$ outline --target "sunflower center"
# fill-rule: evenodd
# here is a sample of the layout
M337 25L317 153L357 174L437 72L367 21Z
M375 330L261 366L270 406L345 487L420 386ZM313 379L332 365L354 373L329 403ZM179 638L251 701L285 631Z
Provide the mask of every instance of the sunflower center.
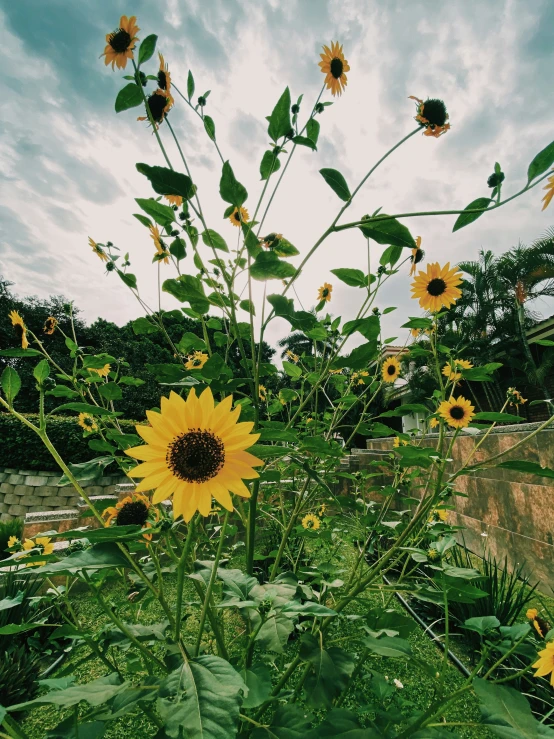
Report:
M322 297L325 298L328 296L329 292L327 288L324 288L322 291Z
M233 214L233 216L237 222L241 223L241 218L240 213L239 211L235 211Z
M163 120L164 110L167 104L166 97L162 95L154 93L148 99L148 106L151 114L154 121L159 122Z
M392 376L393 375L396 373L396 368L394 365L390 364L391 365L388 365L386 370L387 374Z
M451 417L455 420L460 420L464 418L465 414L465 409L460 406L452 406L449 412Z
M19 324L15 324L13 327L16 334L19 340L21 340L25 334L25 329Z
M424 103L421 115L433 126L442 126L445 124L448 117L445 105L443 101L438 99L429 99Z
M159 70L158 75L158 83L159 87L165 90L167 87L167 78L166 74L164 70Z
M427 287L427 292L432 296L437 297L443 294L446 288L446 282L441 278L433 278L429 283Z
M130 45L132 39L129 33L123 29L119 28L111 34L109 42L115 52L122 53L126 51Z
M140 501L136 501L132 502L129 502L123 505L116 518L116 525L131 525L133 524L142 526L146 523L148 516L148 508L144 502Z
M200 483L206 482L216 476L223 466L225 461L225 449L222 440L210 431L198 429L193 429L178 436L170 443L166 456L166 461L175 476L189 483L193 482Z
M332 75L335 79L339 79L343 73L344 64L342 60L338 58L333 58L330 64L330 70Z

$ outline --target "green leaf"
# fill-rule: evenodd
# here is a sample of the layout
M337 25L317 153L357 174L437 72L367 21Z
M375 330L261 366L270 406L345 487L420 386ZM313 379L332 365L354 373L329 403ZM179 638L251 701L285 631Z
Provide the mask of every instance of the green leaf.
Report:
M307 733L311 726L312 716L303 709L294 704L289 703L286 705L282 706L277 709L273 717L269 726L260 727L255 729L252 735L252 739L306 739Z
M150 166L144 163L137 163L136 168L139 172L148 178L155 192L162 195L178 195L189 201L193 196L196 189L191 180L187 175L180 173L168 168L159 166Z
M427 318L411 317L408 322L407 322L401 326L402 328L417 329L421 329L423 330L432 328L433 322L431 319Z
M247 299L240 301L239 305L241 309L251 314L252 315L256 315L254 303L248 299Z
M103 474L104 469L115 461L114 457L110 456L96 458L83 463L75 464L67 463L69 469L78 482L85 482L93 480L99 477ZM64 473L56 485L61 487L72 484L72 483Z
M33 375L39 384L40 384L48 377L50 372L50 368L48 360L44 359L33 369Z
M66 386L62 385L58 385L51 390L44 394L56 397L66 397L64 398L78 397L79 393L73 390Z
M474 617L465 620L464 625L465 628L476 632L483 635L488 631L500 627L500 621L494 616L482 616L480 617Z
M226 371L231 372L227 370L224 359L218 354L214 353L205 364L202 369L202 376L208 379L217 379Z
M267 428L261 428L260 441L272 441L295 442L297 441L297 433L291 430Z
M302 375L302 369L297 365L291 362L287 361L283 361L283 368L288 376L294 379L299 379Z
M184 354L188 354L192 351L206 351L206 344L204 340L192 332L185 332L177 345L178 350Z
M251 258L255 259L262 250L258 239L253 231L253 227L252 223L241 223L241 226L243 233L248 253Z
M294 313L294 301L279 294L272 294L267 296L267 300L273 308L276 316L287 318L290 322L292 320Z
M344 650L338 647L322 648L319 640L309 633L305 633L302 638L299 653L301 658L312 665L312 670L308 675L304 684L306 700L309 705L318 708L330 708L334 699L345 689L355 666L355 659Z
M155 333L159 331L158 327L152 324L152 322L145 317L140 317L132 321L132 325L133 331L136 335L147 335Z
M296 256L300 253L299 250L286 239L282 237L278 240L274 246L272 246L272 250L277 256L282 257L289 257Z
M400 417L412 414L421 414L428 415L432 412L424 405L419 403L407 403L409 404L404 404L392 410L385 412L376 417Z
M494 735L509 739L536 739L540 736L538 732L539 723L532 714L529 704L520 691L503 685L496 685L480 678L473 678L473 687L479 699L484 723Z
M338 445L334 445L319 436L315 436L313 437L305 437L302 443L302 448L305 450L322 457L332 457L337 458L342 456L342 450Z
M318 617L332 617L338 615L337 612L317 602L309 601L302 603L298 601L290 601L281 608L280 612L286 614L293 615L308 615Z
M144 39L141 43L139 49L138 62L138 66L147 61L153 56L156 46L157 39L157 35L151 34Z
M298 135L294 136L292 140L294 144L308 147L309 148L314 151L318 150L315 142L309 138L302 136Z
M208 136L212 141L216 141L215 123L211 117L205 114L203 121L205 130Z
M390 245L415 249L416 244L414 239L407 227L394 218L388 218L383 220L386 214L379 214L378 216L360 225L360 229L365 236L383 245Z
M140 105L143 103L143 96L140 88L136 83L132 82L128 84L118 92L115 102L115 112L118 113Z
M211 229L208 229L201 233L201 237L205 245L218 249L225 252L229 252L228 246L222 236L221 236L215 231Z
M290 91L288 86L281 96L274 109L269 119L268 134L271 139L275 142L280 138L288 134L292 127L290 115L291 102Z
M26 349L18 348L10 348L8 349L0 350L0 356L9 357L26 357L41 356L41 352L30 348Z
M262 649L271 651L279 654L284 653L284 649L288 642L289 637L294 628L294 621L282 614L277 614L264 622L257 635L255 640Z
M333 708L327 715L323 723L321 724L308 735L307 739L379 739L382 735L371 729L362 728L362 727L356 714L348 710L340 708ZM452 734L449 734L450 739L455 739Z
M171 255L175 257L178 261L182 260L186 258L186 244L184 239L177 237L171 242L169 249Z
M347 367L354 370L357 370L366 368L368 364L376 358L378 351L376 340L371 340L357 347L346 357L338 357L333 363L333 368L340 368Z
M135 275L130 273L125 273L118 269L117 272L122 281L129 287L133 289L137 289L137 280Z
M244 186L236 180L233 169L227 160L223 165L220 183L220 195L222 199L238 208L246 201L248 194Z
M92 706L101 706L131 685L127 682L122 683L116 672L111 674L91 681L83 685L72 685L64 689L52 691L33 700L10 707L10 711L17 710L43 704L51 704L67 708L76 705L83 700Z
M473 420L477 421L500 422L518 423L525 420L525 419L519 416L507 413L491 412L479 412L474 415Z
M275 150L266 150L260 164L260 172L261 180L267 180L271 175L279 170L281 166L281 163L277 155L275 154Z
M41 575L46 576L53 574L70 573L75 574L82 570L93 571L108 568L130 568L130 564L128 560L115 542L100 542L85 550L75 552L57 562L48 563L41 567Z
M554 163L554 142L552 142L535 156L528 168L528 184L534 179L548 170Z
M331 188L338 196L341 200L346 201L350 200L351 196L347 183L342 174L336 170L327 168L320 169L320 173Z
M383 252L380 258L379 262L381 266L390 265L391 269L398 261L402 255L402 247L395 245L389 245Z
M507 469L528 474L532 474L537 476L554 479L554 470L547 467L544 467L537 463L524 460L510 460L495 465L495 467L500 468Z
M18 591L16 595L13 598L9 597L0 600L0 611L10 609L19 605L22 603L25 597L25 593L22 591Z
M172 295L181 302L188 302L193 310L200 314L204 314L208 312L210 304L205 294L202 282L197 278L190 275L182 275L178 278L165 280L162 286L162 290Z
M479 209L486 209L490 204L494 202L493 199L482 197L471 202L458 217L453 228L453 233L478 219L485 211L473 213L467 213L464 211Z
M348 268L339 268L331 270L331 271L337 278L346 284L353 287L362 287L364 288L368 286L368 280L365 274L361 270Z
M241 677L227 661L215 655L203 655L184 664L161 681L157 706L167 736L177 739L183 736L182 729L186 726L186 736L201 739L227 739L236 735L242 694L247 692L246 684Z
M412 649L409 642L398 637L394 637L382 636L378 638L372 636L368 636L362 639L365 646L373 653L384 657L395 658L408 658L412 656Z
M118 384L114 382L105 383L99 384L97 388L100 395L106 399L110 401L118 400L122 399L123 395L122 391Z
M289 263L279 259L275 253L271 251L261 251L253 262L250 267L250 273L252 278L259 281L265 281L271 279L285 279L293 277L296 273L295 267Z
M271 694L272 686L271 673L269 667L262 664L258 664L242 670L240 674L248 689L248 694L241 706L246 709L256 708L264 703Z
M143 225L148 228L152 226L152 223L150 219L145 216L141 214L133 214L136 219Z
M12 624L8 624L4 626L0 627L0 635L6 636L10 636L23 633L38 628L43 627L45 623L39 622L34 623Z
M187 90L188 100L190 101L194 94L195 90L195 84L193 76L191 71L189 69L187 79Z
M171 207L152 199L135 198L135 200L140 207L159 224L163 227L171 227L172 222L175 220L175 213Z
M0 378L0 384L5 395L7 401L10 406L12 405L15 398L19 392L21 387L21 380L17 371L9 366L6 366Z
M355 319L344 324L342 334L348 336L357 331L369 341L377 340L380 330L380 321L378 316L371 316L361 319Z
M317 144L319 136L320 130L320 125L318 121L314 118L310 118L306 126L306 133L308 138L316 144Z
M61 411L69 410L78 412L79 413L86 413L91 415L106 416L111 416L120 415L102 407L80 402L71 402L57 407L51 412L53 415Z

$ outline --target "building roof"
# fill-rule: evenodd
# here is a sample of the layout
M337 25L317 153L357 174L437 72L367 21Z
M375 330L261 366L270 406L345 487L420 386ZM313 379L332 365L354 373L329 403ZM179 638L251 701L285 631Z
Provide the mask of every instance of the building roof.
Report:
M554 316L552 316L540 322L527 331L526 334L529 344L535 343L539 340L545 339L554 336Z

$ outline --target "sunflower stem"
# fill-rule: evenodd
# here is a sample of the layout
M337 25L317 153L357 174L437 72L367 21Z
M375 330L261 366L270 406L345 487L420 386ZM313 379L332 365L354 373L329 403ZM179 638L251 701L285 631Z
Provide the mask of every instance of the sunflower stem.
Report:
M200 513L190 521L184 546L178 563L177 574L176 608L175 625L175 639L178 643L180 636L182 613L182 606L185 570L189 557L193 538Z

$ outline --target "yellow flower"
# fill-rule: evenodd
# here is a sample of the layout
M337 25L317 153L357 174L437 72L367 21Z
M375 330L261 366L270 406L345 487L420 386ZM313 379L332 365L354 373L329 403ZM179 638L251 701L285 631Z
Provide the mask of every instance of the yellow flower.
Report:
M420 332L420 330L416 328L411 328L410 331L412 337L416 338L419 336Z
M112 71L116 66L120 69L125 69L128 59L133 59L133 50L138 39L136 35L140 29L136 25L136 17L132 16L129 18L123 14L120 19L119 27L113 32L106 35L106 40L107 44L105 50L101 56L105 56L105 65L112 64Z
M329 374L334 375L342 374L342 369L330 369L329 372Z
M53 334L58 323L57 319L55 317L49 316L46 320L44 324L43 330L45 334L49 335Z
M202 368L209 358L209 355L200 351L196 351L186 359L188 360L185 364L185 369L192 370L202 369Z
M453 359L455 366L459 367L459 368L468 370L473 368L473 366L468 360L458 359Z
M17 545L19 546L21 545L21 541L15 536L11 536L8 540L8 546L7 544L8 550Z
M462 375L458 372L455 372L451 365L447 363L442 369L442 373L449 381L456 382L461 379Z
M327 509L327 503L326 505L325 503L321 505L319 512L319 516L323 516L325 513Z
M425 128L424 135L437 138L448 131L451 125L447 122L449 118L444 102L438 99L429 99L425 102L414 96L409 96L409 98L415 100L417 111L415 119L421 126Z
M18 338L21 342L21 346L25 351L29 346L29 342L27 338L27 330L23 320L19 313L13 309L8 315L11 321Z
M108 255L103 251L102 247L95 242L91 237L88 237L89 244L96 255L104 262L108 261Z
M159 63L159 69L157 77L158 88L165 91L169 94L171 86L171 75L168 69L167 63L165 63L163 55L158 51Z
M299 356L295 354L290 350L286 350L286 355L292 362L297 363L299 360Z
M529 620L537 619L536 618L538 615L538 610L534 608L532 608L527 610L526 614L526 618Z
M163 259L159 259L168 265L169 261L168 253L161 239L160 233L157 225L150 224L149 228L150 234L156 248L157 255L161 257L163 256Z
M267 394L267 390L265 386L261 384L259 384L258 389L259 397L264 403L266 400Z
M128 473L132 477L145 478L137 485L136 492L155 490L152 500L154 504L172 496L175 520L181 515L188 523L197 509L204 517L210 513L212 497L227 510L234 509L230 492L247 498L251 493L242 480L260 477L253 468L264 463L246 451L258 440L260 434L251 434L253 422L237 423L241 410L240 404L232 410L232 395L215 405L211 389L207 387L198 398L193 387L186 400L172 391L169 398L161 397L161 413L145 411L151 426L137 425L136 431L148 444L125 450L127 455L144 461Z
M87 413L80 413L78 419L78 424L85 430L90 432L99 430L97 424L93 416Z
M554 642L549 642L544 650L538 652L539 659L531 666L538 669L535 673L535 677L543 677L551 673L550 681L553 688L554 686Z
M420 307L431 312L437 312L443 307L449 308L461 295L461 290L456 286L462 283L461 272L455 267L451 269L448 262L442 269L438 262L427 265L427 272L420 271L412 284L412 298L419 299Z
M542 210L546 209L552 200L554 196L554 174L547 179L547 185L543 189L547 191L545 195L542 200L544 204Z
M323 286L319 288L318 295L318 301L330 302L331 298L331 295L333 288L331 284L325 282Z
M393 446L394 448L398 448L402 445L403 446L408 446L409 442L405 440L401 439L397 436L396 436L393 441Z
M509 400L509 404L515 406L526 403L527 399L523 398L520 392L513 387L509 387L507 391L507 399Z
M400 374L401 368L399 360L395 357L390 357L383 362L381 372L383 381L387 383L394 383Z
M313 418L307 418L306 421L307 424L312 423L313 423L314 418L313 420Z
M455 399L453 396L448 400L443 401L438 408L438 412L449 425L455 428L463 428L468 426L474 415L475 408L468 400L461 396Z
M23 544L23 550L28 551L35 549L39 549L39 554L50 555L54 550L54 546L49 537L36 537L35 542L31 539L26 539ZM44 560L43 562L37 562L28 564L27 566L41 566L47 564Z
M167 91L159 88L148 96L146 103L150 115L157 129L160 123L161 124L175 102L169 91ZM136 120L141 121L149 120L148 115L146 116L139 116Z
M302 520L302 527L305 529L309 529L316 530L320 528L321 523L319 518L313 514L307 514Z
M440 421L436 417L432 417L429 422L429 424L431 428L435 428L440 425Z
M230 222L236 227L240 227L242 223L249 223L249 215L248 211L243 207L235 208L229 217Z
M320 54L321 60L318 64L325 75L325 84L327 89L331 90L333 96L341 95L347 84L346 72L350 72L350 67L344 56L342 45L337 42L331 42L331 48L325 45L323 47L324 53Z
M143 528L149 528L159 520L160 514L157 508L153 506L148 497L140 493L133 492L130 496L127 496L115 505L104 510L102 516L106 518L105 525L108 528L115 520L115 525L119 526L124 525L139 525ZM149 542L152 538L152 534L143 534L143 537Z
M96 374L101 377L108 377L109 374L111 370L111 366L110 364L106 364L101 368L97 368L89 367L87 368L88 372Z
M369 376L369 372L365 371L361 371L359 372L353 372L351 379L353 383L354 382L358 385L363 385L365 384L363 378Z
M176 195L164 195L164 196L168 202L172 205L177 205L175 206L181 207L183 200L182 196Z
M428 520L429 520L429 523L444 522L448 521L447 520L450 512L443 508L438 507L432 510Z
M416 237L416 247L411 250L411 257L410 257L412 264L410 271L410 276L414 275L416 271L416 265L422 261L424 255L421 249L421 236Z

